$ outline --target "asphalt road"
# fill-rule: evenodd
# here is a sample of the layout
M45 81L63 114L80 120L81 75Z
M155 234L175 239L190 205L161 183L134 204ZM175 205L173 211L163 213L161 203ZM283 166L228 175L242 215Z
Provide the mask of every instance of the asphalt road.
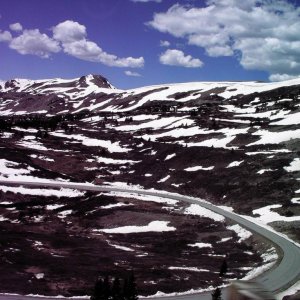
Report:
M276 233L258 225L240 216L209 203L201 201L196 198L175 194L145 190L132 189L128 188L122 188L107 186L99 186L88 184L64 182L39 182L4 180L0 180L0 184L5 184L39 186L61 188L61 187L78 189L78 190L103 191L110 191L126 193L131 193L156 196L181 201L192 204L197 204L212 211L222 215L227 218L239 224L243 227L267 239L276 246L277 250L282 253L282 258L275 267L257 277L255 280L259 283L264 285L267 289L275 294L284 290L300 279L300 248L290 241ZM210 293L204 293L200 294L194 294L182 296L175 296L161 297L162 299L177 300L206 300L211 299ZM0 300L8 299L9 300L36 300L36 297L14 296L0 295ZM43 300L49 300L54 298L48 297L43 298ZM222 290L222 295L226 295L226 290ZM155 299L161 299L159 297Z

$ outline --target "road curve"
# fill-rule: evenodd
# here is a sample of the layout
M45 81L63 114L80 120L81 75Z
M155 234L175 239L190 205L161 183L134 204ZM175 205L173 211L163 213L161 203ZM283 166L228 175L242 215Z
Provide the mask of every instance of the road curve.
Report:
M228 211L209 203L196 198L164 192L148 190L144 190L107 186L100 186L87 183L63 182L56 182L42 181L38 182L10 180L4 180L0 179L0 184L21 185L60 188L71 188L81 190L97 191L130 193L156 196L185 202L191 204L197 204L214 212L220 214L247 229L267 239L276 246L277 250L282 252L282 259L275 267L262 274L255 279L258 283L263 284L267 289L275 294L284 290L300 279L300 248L289 240L274 232L258 225L246 219L241 216ZM182 300L206 300L211 299L210 293L203 293L199 294L193 294L181 296L172 296L162 297L163 299ZM0 295L0 300L22 300L36 300L36 298L27 296L16 296ZM53 299L53 298L44 297L43 300ZM222 294L226 295L226 290L222 290ZM155 298L160 300L160 297Z

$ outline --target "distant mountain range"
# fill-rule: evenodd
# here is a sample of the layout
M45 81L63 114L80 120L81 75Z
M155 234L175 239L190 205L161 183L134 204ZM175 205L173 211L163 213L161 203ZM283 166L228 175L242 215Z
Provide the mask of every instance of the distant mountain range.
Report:
M293 80L274 83L250 82L199 82L172 84L166 84L139 88L128 90L123 90L117 89L110 84L107 79L99 75L89 75L74 79L56 79L38 80L16 79L10 80L6 82L0 82L0 115L5 116L23 114L45 114L49 115L84 112L95 112L99 111L108 112L123 112L130 111L139 108L156 105L173 105L185 108L197 107L208 101L208 102L234 99L247 95L256 95L257 93L272 94L282 93L282 89L288 89L287 92L296 94L295 89L298 90L300 83L300 78Z

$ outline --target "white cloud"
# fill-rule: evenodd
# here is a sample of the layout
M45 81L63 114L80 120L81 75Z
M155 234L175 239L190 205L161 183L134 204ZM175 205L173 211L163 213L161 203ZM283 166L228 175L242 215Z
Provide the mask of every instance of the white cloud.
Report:
M131 57L120 58L115 55L107 53L100 48L96 43L88 40L87 35L86 27L83 25L71 20L67 20L58 24L52 28L53 34L52 38L47 35L40 32L39 29L23 30L21 23L15 23L10 25L10 29L17 32L22 30L17 37L13 37L9 31L0 32L0 42L7 42L10 48L15 50L19 53L24 55L27 54L37 55L43 58L49 58L52 53L57 53L62 50L67 54L83 60L100 63L110 66L117 67L136 68L140 68L144 66L144 58L142 57L135 58Z
M23 29L23 28L21 24L19 23L12 23L14 24L10 24L9 27L12 31L16 31L16 32L24 30Z
M272 81L284 81L294 79L300 77L296 75L280 74L272 74L269 79Z
M11 33L8 31L3 31L3 33L0 29L0 42L7 42L11 41L12 37Z
M141 74L137 73L138 72L133 72L129 70L128 70L124 72L127 76L136 77L141 77Z
M186 67L189 68L195 68L202 67L203 63L200 60L189 55L185 55L181 50L173 49L169 49L160 55L160 62L165 65L176 66Z
M123 58L119 58L115 55L109 54L104 51L94 42L87 40L87 34L85 26L71 20L67 20L53 27L53 37L57 40L61 42L64 52L70 55L83 60L102 63L109 66L120 67L125 67L138 68L143 67L144 63L144 58L142 57L137 58L129 57Z
M77 22L71 20L67 20L65 21L60 23L54 27L52 28L53 32L53 38L57 40L62 42L63 43L69 43L74 42L85 39L87 34L85 26L80 24Z
M32 30L24 30L22 34L12 39L9 44L9 47L24 55L26 54L30 54L39 56L43 58L47 58L53 53L58 53L61 49L58 42L52 39L45 34L40 33L39 29L34 29Z
M170 42L165 40L161 40L160 42L160 46L163 47L169 47L170 46Z
M214 57L227 56L231 56L233 55L233 51L230 46L225 45L225 46L214 45L214 46L207 47L206 51L209 56Z
M270 73L270 79L291 76L295 76L300 74L300 20L299 16L300 12L300 8L285 0L249 0L245 1L235 0L206 0L206 7L183 6L185 5L175 4L165 12L154 14L153 20L147 24L157 30L164 33L168 33L175 37L184 39L191 45L198 46L205 49L207 55L212 57L227 56L235 56L239 58L241 64L245 69L266 71Z

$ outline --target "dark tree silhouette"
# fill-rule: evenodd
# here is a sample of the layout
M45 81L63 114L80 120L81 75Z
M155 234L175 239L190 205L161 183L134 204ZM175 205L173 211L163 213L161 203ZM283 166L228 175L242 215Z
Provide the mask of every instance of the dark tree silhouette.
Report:
M222 300L221 294L221 290L218 288L216 288L211 295L212 295L212 300Z
M90 300L138 300L137 290L135 280L134 274L131 273L130 277L124 280L121 289L121 283L120 279L116 277L111 284L108 276L106 276L104 280L100 278L96 281Z
M224 259L220 268L219 276L223 276L227 273L228 267L226 259Z
M128 282L127 286L127 290L126 297L124 293L124 299L127 300L136 300L138 299L137 290L135 279L134 273L132 272L127 282Z
M110 277L106 276L103 283L103 299L107 300L110 299L111 295L111 289L110 285L109 278Z
M128 284L128 280L126 277L124 280L122 292L123 295L123 299L126 300L129 298L129 293Z
M100 277L96 282L92 295L90 299L93 300L103 300L101 299L105 300L103 298L103 281Z
M123 300L124 298L123 299L123 294L121 288L120 280L118 277L114 279L112 286L111 292L112 296L112 300Z

